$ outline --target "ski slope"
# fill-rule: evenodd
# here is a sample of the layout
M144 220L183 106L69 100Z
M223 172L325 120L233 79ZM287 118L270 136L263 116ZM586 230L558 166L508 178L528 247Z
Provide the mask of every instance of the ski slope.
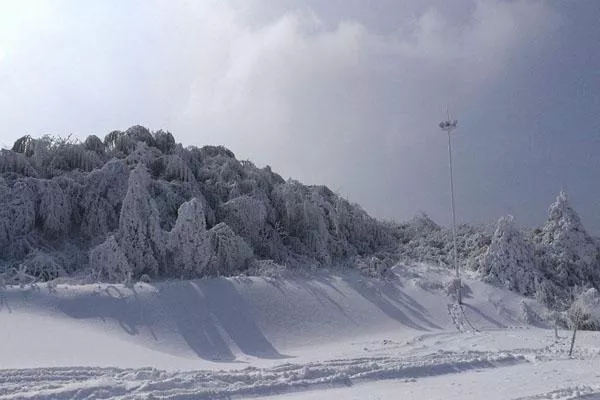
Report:
M600 336L584 331L579 339L575 360L566 358L567 332L557 342L544 320L545 309L532 300L526 300L513 293L467 278L464 314L453 312L443 286L452 278L449 271L427 265L395 266L393 275L385 279L366 278L354 272L316 273L278 277L243 277L136 284L132 289L119 285L66 285L3 289L0 296L0 399L35 398L167 398L172 399L265 396L272 398L393 398L399 393L421 398L476 398L484 389L481 378L489 376L498 385L506 375L517 389L486 394L492 399L544 395L566 398L600 392L595 382L600 383Z

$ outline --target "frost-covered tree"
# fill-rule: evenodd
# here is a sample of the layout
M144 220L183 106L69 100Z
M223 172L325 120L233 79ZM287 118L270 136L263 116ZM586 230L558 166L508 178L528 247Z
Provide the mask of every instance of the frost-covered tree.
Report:
M172 134L167 131L160 130L154 133L154 139L155 145L162 153L167 154L171 153L174 148L175 148L176 144L175 140Z
M30 135L26 135L16 140L12 148L12 151L23 154L26 156L30 156L33 155L35 141Z
M66 275L66 272L60 260L54 256L36 248L32 253L30 253L22 265L26 268L28 274L29 274L37 280L48 281Z
M173 262L173 275L182 278L193 278L200 277L207 274L207 267L210 261L211 253L206 226L203 203L198 198L194 198L189 201L184 203L179 207L177 220L175 226L169 235L169 249Z
M569 353L570 357L572 354L578 329L598 329L600 326L600 296L597 290L593 288L590 289L582 290L577 293L567 313L570 327L573 331Z
M89 151L92 151L99 154L104 154L105 149L104 144L101 139L94 135L89 135L86 139L84 143L84 148Z
M34 230L36 218L35 190L25 180L18 180L12 183L0 181L0 197L1 201L0 212L0 257L6 259L16 258L21 259L29 253L30 247L27 238L30 233Z
M190 181L194 179L194 175L192 171L187 164L182 158L177 155L166 155L163 162L165 164L164 175L164 179L171 181L171 180Z
M525 295L532 295L536 292L538 284L542 278L536 260L533 245L527 242L524 237L514 224L513 216L508 216L500 218L490 244L481 263L480 272L484 281L500 285Z
M236 272L246 270L253 257L253 252L249 245L240 237L225 223L220 223L208 231L208 242L210 250L210 255L208 264L206 268L207 275L230 275Z
M133 271L125 255L114 236L110 235L105 241L91 250L89 254L89 263L91 270L92 277L99 281L118 283L122 283L128 280L131 276Z
M145 167L140 164L134 168L129 177L127 193L123 201L119 221L119 228L117 240L131 266L135 277L146 273L150 276L157 276L164 257L164 234L160 227L159 214L154 201L150 195L148 188L150 181L149 175Z
M75 189L72 181L62 178L55 178L47 180L37 180L36 188L38 195L37 219L41 225L42 230L44 234L56 240L61 238L70 232L71 228L73 209L72 203L75 198Z
M119 226L120 208L128 188L129 170L125 162L118 160L110 160L101 169L93 171L87 176L82 186L78 197L77 216L80 232L85 239L97 242L104 240L110 232L115 232Z
M140 125L136 125L131 127L126 130L125 135L131 138L135 142L143 142L150 147L155 145L155 141L154 138L148 129Z
M25 176L36 177L39 175L25 155L20 153L2 149L4 150L0 150L0 173L14 173L19 174Z
M585 229L574 209L569 205L566 193L562 191L549 209L547 222L538 234L534 237L542 254L546 259L550 273L554 275L556 282L568 287L580 286L590 284L598 287L600 283L600 265L599 260L600 254L598 246Z
M226 223L230 227L239 235L246 239L248 243L254 246L259 246L263 239L261 236L266 227L267 211L263 202L257 199L242 195L226 202L220 206L217 214L220 220Z

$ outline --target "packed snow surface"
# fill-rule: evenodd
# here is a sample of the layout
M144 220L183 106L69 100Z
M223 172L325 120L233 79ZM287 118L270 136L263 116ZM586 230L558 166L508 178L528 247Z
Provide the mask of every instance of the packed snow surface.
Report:
M0 398L77 399L111 398L122 399L190 399L252 397L325 399L330 398L382 399L387 398L487 398L491 399L600 398L600 383L600 334L580 331L573 359L568 357L569 333L561 330L559 340L546 322L547 310L534 301L474 279L465 278L465 303L462 310L454 307L444 288L453 276L447 269L420 264L397 266L386 279L367 278L355 272L319 272L272 277L241 277L137 284L132 287L109 284L8 287L0 291Z

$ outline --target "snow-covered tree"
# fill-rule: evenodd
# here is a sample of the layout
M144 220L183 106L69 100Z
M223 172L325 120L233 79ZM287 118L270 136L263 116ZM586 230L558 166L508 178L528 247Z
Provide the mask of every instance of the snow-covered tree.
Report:
M156 277L159 273L159 268L164 258L164 234L160 227L159 214L154 202L148 190L150 178L144 165L138 164L130 174L128 182L128 189L122 205L119 222L118 242L132 268L135 277L144 274Z
M98 242L104 240L110 232L116 231L119 226L120 207L127 192L128 186L129 170L125 162L118 160L111 160L99 170L94 171L89 174L80 190L78 198L78 207L77 216L80 231L85 239Z
M94 135L89 135L86 139L84 143L84 148L89 151L92 151L99 154L104 154L105 150L105 148L104 144L101 139Z
M37 219L41 224L43 233L56 240L61 238L70 232L71 228L73 209L72 203L75 198L75 188L71 186L74 182L61 178L55 178L47 180L37 180L37 187L38 197Z
M0 150L0 173L16 173L24 176L37 177L38 175L37 171L35 170L26 156L20 153L2 149L4 150Z
M598 246L586 231L577 214L569 204L566 193L561 192L554 203L550 206L548 220L540 232L536 235L535 240L546 258L551 274L555 275L555 280L565 286L570 287L592 284L596 286L600 285L600 254Z
M225 222L230 227L240 236L246 239L246 241L254 247L259 247L263 238L261 233L265 230L267 214L266 208L262 201L244 195L228 201L220 206L217 215L221 221Z
M590 288L577 293L567 313L570 327L573 331L569 354L571 357L573 350L578 329L598 329L600 326L600 296L597 290L593 288Z
M23 154L26 156L30 156L33 155L35 142L33 138L29 135L26 135L16 140L12 148L12 151Z
M196 278L207 274L207 267L210 261L211 253L206 226L203 203L198 198L194 198L189 201L184 203L179 207L177 220L175 226L169 235L169 250L172 255L174 269L172 272L176 277L185 278Z
M232 229L226 223L219 223L208 231L208 237L210 252L209 262L206 269L208 275L230 275L236 272L247 269L253 257L253 252L249 245L240 237L236 235Z
M118 283L122 283L128 280L131 276L133 272L131 267L126 257L114 236L110 235L105 241L91 250L89 254L89 264L93 278L100 281Z
M48 254L38 249L35 249L22 264L26 269L28 274L29 274L37 280L48 281L67 274L60 261L50 254Z
M155 142L154 138L148 129L140 125L136 125L131 127L126 130L125 134L129 137L135 142L144 142L147 146L151 147L155 146Z
M515 225L513 216L507 216L499 219L490 245L482 260L480 270L484 281L500 285L525 295L532 295L536 292L538 283L542 280L535 256L533 245L527 242Z
M26 256L30 249L26 239L29 234L34 230L36 217L36 199L35 190L23 180L19 180L11 184L0 181L0 257L7 259L15 258L20 259Z
M163 162L165 164L164 177L167 180L172 181L170 180L190 181L194 179L194 175L192 171L187 164L182 158L177 155L168 155L164 157Z
M167 131L160 130L154 133L154 138L155 146L164 154L169 154L175 148L176 144L175 140L172 134Z

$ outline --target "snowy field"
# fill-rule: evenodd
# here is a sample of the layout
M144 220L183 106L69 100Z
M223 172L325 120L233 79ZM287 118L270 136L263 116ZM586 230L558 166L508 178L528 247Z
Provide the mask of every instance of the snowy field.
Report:
M573 398L600 399L600 334L581 331L573 358L567 357L568 332L562 331L557 341L545 321L546 311L534 301L469 278L463 315L452 309L443 285L451 279L449 272L425 265L395 267L394 276L384 280L366 278L355 273L324 273L274 278L247 277L137 284L131 289L120 285L66 285L3 289L0 293L0 399L92 399L97 398L142 399L264 398L275 399L390 399L394 398L445 399L569 399Z

